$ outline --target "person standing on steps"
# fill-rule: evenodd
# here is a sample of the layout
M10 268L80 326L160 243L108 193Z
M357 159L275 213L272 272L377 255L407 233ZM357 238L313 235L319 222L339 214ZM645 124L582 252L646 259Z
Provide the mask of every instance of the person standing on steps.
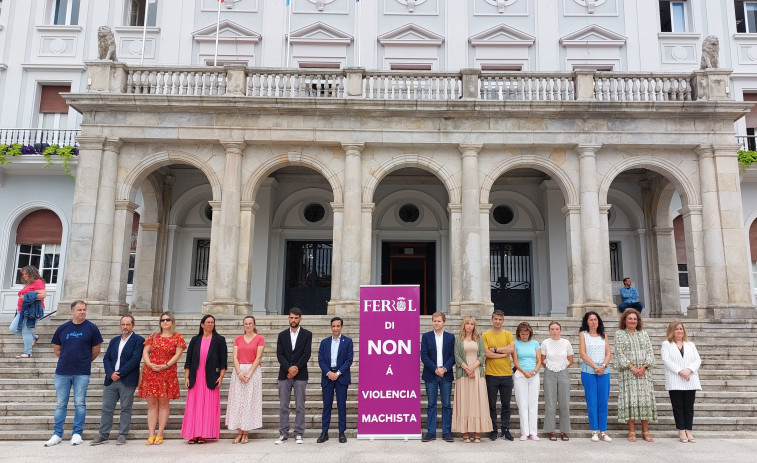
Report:
M54 435L45 443L46 447L57 445L62 441L63 429L65 422L69 397L73 387L75 410L71 445L82 445L82 434L86 416L86 395L91 373L91 364L99 354L103 340L99 330L95 324L86 319L87 305L84 301L78 300L71 304L72 320L65 322L57 328L53 336L52 341L54 352L58 360L54 380L57 401L54 416Z
M427 409L427 433L422 436L422 442L428 442L436 439L437 396L441 398L442 410L442 437L447 442L454 442L451 432L452 420L452 411L451 400L454 375L453 368L455 364L454 348L455 344L455 336L451 333L445 332L446 316L441 312L435 312L432 316L433 330L423 334L421 341L421 360L423 364L422 378L425 384L428 402Z
M308 376L307 363L311 357L312 341L312 333L301 327L302 313L298 307L292 307L289 311L289 316L288 320L290 328L279 333L277 340L277 358L280 365L278 377L278 389L280 404L279 416L280 420L280 435L274 444L283 444L288 438L290 425L289 408L292 392L294 392L296 407L296 414L294 431L296 444L302 444L305 427L305 413L306 391Z
M328 432L330 425L334 394L336 394L338 413L338 421L339 443L346 443L346 417L347 413L346 406L348 387L351 383L350 367L353 362L354 347L352 339L341 334L343 326L343 320L339 317L333 317L330 324L332 336L326 338L321 341L318 354L318 363L322 372L321 383L323 398L322 431L316 443L322 443L329 439Z
M497 396L499 395L502 404L501 413L501 438L511 441L514 439L510 431L511 406L510 404L514 385L511 359L511 355L514 350L514 338L511 332L503 329L504 319L504 312L500 310L494 310L491 318L492 328L482 334L484 342L486 362L485 368L490 416L492 423L491 440L497 440Z

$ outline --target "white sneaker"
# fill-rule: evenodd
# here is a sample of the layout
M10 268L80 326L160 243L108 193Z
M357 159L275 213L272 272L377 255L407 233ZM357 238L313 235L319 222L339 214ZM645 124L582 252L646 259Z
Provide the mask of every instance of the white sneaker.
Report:
M56 435L53 435L44 445L45 447L49 447L54 446L62 442L62 438Z
M610 436L603 432L602 435L602 440L606 442L612 442L612 438L610 438Z
M280 435L279 437L274 443L278 445L283 443L288 439L286 436Z
M301 436L297 435L296 434L295 439L296 444L303 444L303 440Z
M592 434L591 439L592 442L599 442L600 440L600 436L599 438L598 432L594 431Z
M73 434L70 442L71 442L72 447L73 446L82 444L83 441L81 435L77 434Z

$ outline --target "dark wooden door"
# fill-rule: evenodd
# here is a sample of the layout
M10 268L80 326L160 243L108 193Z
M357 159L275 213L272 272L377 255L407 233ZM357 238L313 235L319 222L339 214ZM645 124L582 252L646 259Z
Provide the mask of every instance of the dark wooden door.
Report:
M284 301L282 313L286 314L290 308L295 306L300 308L304 314L319 315L327 313L327 304L331 296L332 241L287 241L286 248L286 255Z
M436 311L435 263L435 242L383 242L382 247L382 267L381 284L408 285L420 285L420 296L421 314L427 315Z
M502 310L506 315L519 316L533 316L532 289L532 277L530 243L502 242L490 242L490 274L491 296L495 309Z

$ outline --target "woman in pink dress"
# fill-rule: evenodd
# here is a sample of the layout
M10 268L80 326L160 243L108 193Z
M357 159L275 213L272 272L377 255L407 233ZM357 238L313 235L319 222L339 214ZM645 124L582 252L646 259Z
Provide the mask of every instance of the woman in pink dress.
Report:
M224 337L219 335L215 328L215 318L211 315L205 315L201 321L199 334L192 338L188 347L185 366L185 385L188 389L186 405L182 427L182 436L187 439L189 444L204 444L206 439L218 439L220 435L220 389L227 367L227 345Z
M262 377L260 363L264 349L265 343L263 336L257 333L254 316L248 316L243 319L244 334L237 337L234 341L233 352L234 374L231 375L225 424L229 430L237 429L238 433L232 443L248 443L248 430L262 428Z

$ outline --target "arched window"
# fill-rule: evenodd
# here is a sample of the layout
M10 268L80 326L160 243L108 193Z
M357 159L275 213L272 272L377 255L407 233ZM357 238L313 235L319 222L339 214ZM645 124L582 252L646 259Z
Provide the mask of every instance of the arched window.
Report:
M22 220L17 229L16 236L16 257L15 261L16 277L15 284L22 284L20 276L20 269L28 265L33 265L38 268L42 277L46 284L56 284L58 280L58 271L60 262L60 251L62 235L62 224L58 216L50 210L42 209L30 213Z

